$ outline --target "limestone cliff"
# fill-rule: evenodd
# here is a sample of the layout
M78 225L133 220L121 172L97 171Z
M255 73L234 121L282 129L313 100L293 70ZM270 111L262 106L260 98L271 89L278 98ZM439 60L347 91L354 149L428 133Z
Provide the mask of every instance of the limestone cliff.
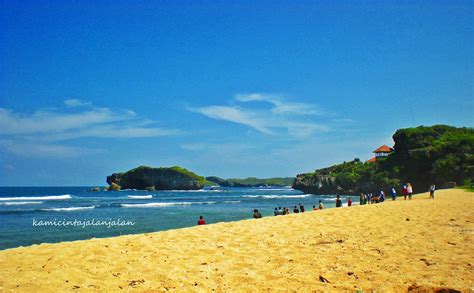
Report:
M114 173L106 178L107 183L112 186L118 185L122 189L154 190L195 190L203 188L205 179L188 170L176 166L168 168L156 168L144 166L141 166L123 173Z

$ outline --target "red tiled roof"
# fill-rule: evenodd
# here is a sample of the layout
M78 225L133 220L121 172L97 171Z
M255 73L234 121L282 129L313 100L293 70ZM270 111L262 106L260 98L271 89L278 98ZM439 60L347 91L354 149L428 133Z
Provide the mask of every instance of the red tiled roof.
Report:
M372 158L366 161L369 163L377 162L376 161L376 157L372 157Z
M382 146L377 149L373 151L373 153L386 152L388 153L393 151L393 148L386 146L388 145L384 145Z

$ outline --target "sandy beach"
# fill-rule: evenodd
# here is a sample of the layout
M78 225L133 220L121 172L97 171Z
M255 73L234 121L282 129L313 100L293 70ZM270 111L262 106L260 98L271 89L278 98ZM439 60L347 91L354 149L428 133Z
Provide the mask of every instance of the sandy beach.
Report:
M387 292L394 291L453 289L470 292L474 289L474 248L473 244L474 218L474 193L454 189L437 191L435 200L428 199L428 194L419 194L410 201L399 198L394 202L388 200L382 204L330 209L291 215L224 223L154 233L53 244L43 244L0 251L0 283L4 291L36 292L85 291L152 291L231 291L331 291L354 290Z

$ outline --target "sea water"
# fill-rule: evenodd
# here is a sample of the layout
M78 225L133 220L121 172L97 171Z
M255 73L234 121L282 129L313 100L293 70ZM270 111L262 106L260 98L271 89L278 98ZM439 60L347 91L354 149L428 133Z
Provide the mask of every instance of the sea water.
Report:
M292 212L295 205L303 204L308 212L321 200L327 208L334 207L336 195L318 195L306 194L288 187L233 188L219 189L207 189L192 191L147 191L129 190L92 192L90 187L0 187L0 249L44 243L49 243L143 233L194 226L201 214L208 224L246 219L252 218L253 210L258 209L263 216L273 216L274 207L287 207ZM341 196L343 202L347 202L347 196Z

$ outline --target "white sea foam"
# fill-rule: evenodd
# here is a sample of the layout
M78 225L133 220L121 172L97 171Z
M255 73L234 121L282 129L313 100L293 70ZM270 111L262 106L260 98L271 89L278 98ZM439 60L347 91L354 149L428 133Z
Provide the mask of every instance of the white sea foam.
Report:
M44 202L38 201L31 201L17 202L13 201L15 202L8 202L0 203L0 205L26 205L37 204L41 204Z
M57 200L70 199L72 195L68 194L63 194L65 195L51 196L47 196L27 197L17 197L1 198L0 196L0 201L16 201L35 200Z
M151 195L145 195L141 196L137 195L129 195L126 197L133 199L151 199L154 197Z
M221 192L224 190L216 190L204 189L201 189L197 190L164 190L162 191L169 192Z
M257 190L268 191L291 191L295 189L292 188L262 188Z
M224 203L234 204L235 203L241 203L241 201L237 200L235 201L224 201Z
M84 207L72 207L58 208L42 209L44 211L73 211L86 210L93 209L96 207L94 206L88 206Z
M121 204L122 207L129 208L147 208L164 207L180 205L184 205L203 204L212 204L217 203L214 201L210 201L212 202L160 202L141 204Z
M304 198L309 197L314 195L311 194L305 194L301 195L245 195L241 197L248 198L265 198L269 199L282 198Z

